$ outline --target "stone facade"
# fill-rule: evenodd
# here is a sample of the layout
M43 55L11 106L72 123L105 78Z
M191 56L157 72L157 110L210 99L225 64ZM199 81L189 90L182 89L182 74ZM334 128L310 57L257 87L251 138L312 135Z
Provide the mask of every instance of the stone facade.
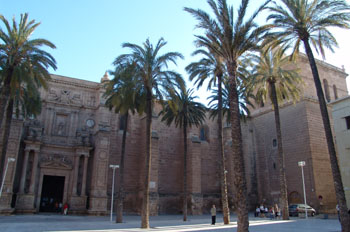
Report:
M347 97L336 100L332 102L332 114L334 121L334 129L339 162L344 189L347 202L347 207L350 208L350 142L349 144L350 138L350 98L348 95Z
M9 146L6 157L16 157L16 162L10 164L5 181L4 193L0 200L0 212L5 213L15 212L30 213L45 211L56 201L69 204L71 213L102 215L108 213L111 199L112 171L109 164L119 164L120 160L122 133L120 116L108 110L105 106L103 83L98 83L55 75L53 75L47 90L41 90L43 105L41 114L35 119L25 121L14 118L11 133ZM288 192L290 202L300 202L302 198L301 174L296 162L305 159L306 186L308 203L317 208L321 205L326 209L334 208L335 196L329 161L318 103L310 69L303 56L299 67L305 80L302 99L296 105L286 101L281 108L281 115L284 150L286 155ZM264 107L252 110L252 117L242 124L243 148L249 200L251 207L260 202L271 204L277 202L279 191L277 151L273 111L267 103ZM173 126L167 127L157 115L161 107L157 104L152 124L152 166L150 188L150 204L151 215L182 213L183 169L183 139L182 130ZM193 214L208 213L212 204L220 205L219 159L216 122L208 119L201 128L192 127L188 131L188 199L189 212ZM144 180L145 140L146 121L145 116L132 115L128 121L125 167L125 213L140 213ZM342 97L347 95L344 71L319 61L321 79L328 79L328 86L336 86L336 94L329 97ZM232 208L234 186L231 153L230 127L226 126L224 130L224 142L227 161L229 200ZM115 187L119 187L119 176L117 168ZM106 74L100 82L109 80ZM319 195L323 197L322 204L319 200ZM49 193L53 189L57 193Z

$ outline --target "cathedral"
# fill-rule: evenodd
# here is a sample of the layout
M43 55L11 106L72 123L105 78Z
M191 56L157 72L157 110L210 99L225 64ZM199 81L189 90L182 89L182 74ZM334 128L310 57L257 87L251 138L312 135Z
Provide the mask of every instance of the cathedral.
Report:
M47 89L41 89L42 111L36 118L25 120L13 117L8 147L5 159L7 169L0 201L0 213L22 213L55 212L58 203L68 203L71 212L78 214L104 215L109 213L111 201L113 171L109 165L120 165L121 143L124 126L122 118L105 106L104 89L103 85L109 78L106 73L98 83L53 74ZM294 104L286 100L280 107L283 144L286 160L286 173L288 189L288 199L290 203L303 203L303 192L301 172L298 162L305 161L304 171L307 203L319 211L333 211L336 204L335 193L326 141L318 101L308 60L302 55L297 62L304 81L300 100ZM248 194L248 202L251 208L261 203L269 205L279 202L279 179L277 157L277 142L273 110L268 102L263 106L256 106L248 119L242 122L243 147ZM167 127L158 116L161 106L155 105L152 127L152 160L150 190L150 215L182 213L183 171L183 137L182 130L173 126ZM203 126L189 128L187 169L188 187L188 211L193 214L208 213L212 204L220 205L220 185L217 123L208 118ZM124 210L125 214L140 214L145 168L145 143L146 117L135 114L131 117L128 123L124 175L125 195ZM321 61L317 62L324 91L328 102L347 96L346 71ZM230 124L224 123L224 148L227 159L227 171L230 208L234 211L233 178L234 173L231 156ZM118 168L115 177L115 190L120 184Z

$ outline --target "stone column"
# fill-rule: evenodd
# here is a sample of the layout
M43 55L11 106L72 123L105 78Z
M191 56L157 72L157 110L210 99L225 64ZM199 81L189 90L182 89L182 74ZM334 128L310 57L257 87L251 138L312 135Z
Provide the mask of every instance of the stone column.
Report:
M92 148L87 148L81 147L76 150L76 153L74 161L72 191L72 196L70 199L70 209L72 212L79 213L85 213L86 211L86 203L87 197L85 193L86 186L85 181L86 183L87 168L86 161L86 157L88 157L89 151ZM80 159L81 155L85 157L84 162L84 167L82 181L82 186L81 193L78 197L78 189L79 169Z
M88 160L89 156L85 155L84 158L84 167L83 174L82 185L81 194L82 196L86 196L86 184L87 170Z
M77 196L77 185L78 181L79 167L80 155L76 155L75 157L74 166L73 173L74 171L73 182L73 196Z
M21 213L34 213L36 210L37 201L36 197L38 197L35 192L35 188L37 181L36 176L37 178L37 173L39 168L38 166L40 151L41 142L31 141L25 140L25 146L23 165L21 176L19 193L17 194L16 203L16 212ZM27 170L32 168L32 172L31 174L28 193L24 192L26 186ZM33 160L32 167L29 166L29 161L31 153L30 151L33 151Z
M159 178L159 147L158 145L159 141L159 137L157 131L152 131L151 146L152 157L151 168L151 173L149 186L150 196L150 215L152 216L156 216L158 215L159 203L158 182Z
M26 176L28 163L29 153L30 151L29 150L25 150L25 152L22 171L21 177L20 188L20 193L23 194L25 189Z
M38 166L38 160L39 156L38 151L35 151L34 149L34 157L32 173L30 184L29 191L29 193L34 195L35 185L37 172Z

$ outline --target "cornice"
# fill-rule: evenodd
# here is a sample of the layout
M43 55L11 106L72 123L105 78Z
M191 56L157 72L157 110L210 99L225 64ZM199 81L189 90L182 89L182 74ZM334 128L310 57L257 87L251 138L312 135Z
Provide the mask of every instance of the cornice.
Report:
M62 76L54 74L51 74L51 80L49 80L49 82L62 84L72 86L89 89L93 90L97 90L102 89L102 85L100 83L84 80L70 77Z
M340 102L350 100L350 95L343 97L339 99L331 101L329 104L332 105L338 104Z
M333 71L341 73L344 77L345 78L349 75L345 72L346 71L342 69L326 62L315 58L316 64L317 64L327 69L331 69ZM307 55L303 53L301 53L299 54L300 58L301 58L309 63L309 61Z

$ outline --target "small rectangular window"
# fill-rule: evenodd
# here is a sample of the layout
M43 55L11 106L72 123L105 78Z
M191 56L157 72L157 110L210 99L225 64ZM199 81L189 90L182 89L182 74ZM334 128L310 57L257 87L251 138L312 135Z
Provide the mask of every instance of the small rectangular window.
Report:
M277 147L277 140L275 139L274 138L272 144L274 148Z
M346 116L348 117L345 117L346 125L348 130L350 130L350 116Z

